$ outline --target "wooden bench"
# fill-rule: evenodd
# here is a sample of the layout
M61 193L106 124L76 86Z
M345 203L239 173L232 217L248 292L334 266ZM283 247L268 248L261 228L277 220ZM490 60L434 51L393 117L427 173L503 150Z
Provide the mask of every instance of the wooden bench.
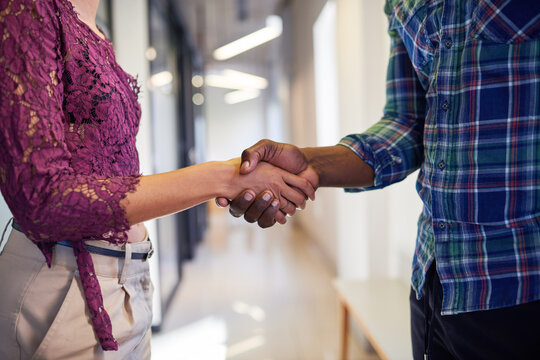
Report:
M363 281L335 279L334 284L339 297L341 317L341 339L340 343L341 359L347 360L349 332L349 318L354 319L360 327L367 339L381 359L399 360L412 358L412 352L410 336L410 316L409 299L410 287L400 280L373 280Z

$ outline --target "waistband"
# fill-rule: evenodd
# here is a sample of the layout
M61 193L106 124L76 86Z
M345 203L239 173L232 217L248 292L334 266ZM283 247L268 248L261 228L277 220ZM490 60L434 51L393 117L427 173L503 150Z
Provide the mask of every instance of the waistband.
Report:
M101 241L86 241L85 246L90 253L95 254L114 257L121 258L126 258L126 251L123 249L117 249L107 245L107 244L112 245L116 248L116 245L105 241ZM148 251L142 252L131 252L131 259L147 261L153 254L154 250L150 243L150 247ZM68 241L59 241L55 244L69 247L73 247L72 243ZM22 230L14 218L12 222L12 227L16 230L22 233ZM149 237L145 237L147 238L143 241L149 241ZM132 247L136 243L131 243Z
M109 278L131 277L149 271L149 265L148 261L136 260L129 260L129 266L123 266L127 263L125 258L90 253L93 262L96 275ZM38 247L20 231L14 228L9 237L4 248L3 253L14 255L21 258L42 263L45 263L45 257ZM132 253L148 253L152 250L152 245L150 240L143 241L135 243L117 244L113 244L103 240L86 241L85 244L108 250L126 252L126 247L129 247ZM72 248L66 246L58 245L54 247L53 253L52 266L61 266L73 271L78 269L75 256Z

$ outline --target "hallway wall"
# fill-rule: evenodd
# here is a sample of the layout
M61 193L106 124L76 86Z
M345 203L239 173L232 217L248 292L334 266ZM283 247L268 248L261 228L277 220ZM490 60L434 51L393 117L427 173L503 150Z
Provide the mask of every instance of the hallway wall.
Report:
M340 277L351 278L398 277L408 282L416 231L416 220L421 208L414 189L415 174L405 181L382 191L353 194L345 194L342 189L320 189L317 193L317 200L299 215L296 220L322 248ZM381 117L385 99L385 81L389 44L387 32L387 20L383 12L384 0L336 0L336 42L338 85L339 136L364 131ZM294 0L289 8L293 36L290 40L290 63L292 142L300 146L315 146L317 141L315 103L315 85L313 49L313 26L326 2L322 0Z
M286 9L289 21L288 25L290 28L284 32L284 36L290 36L285 41L288 45L289 59L290 107L289 111L291 122L291 142L301 147L317 145L315 95L313 26L325 4L327 0L295 0L288 9ZM336 233L337 229L336 200L336 194L341 190L333 189L318 189L316 196L316 203L308 203L307 208L294 218L318 244L322 248L332 267L336 270L337 260L337 248Z
M147 84L149 77L149 63L145 56L145 52L148 47L148 15L147 0L114 0L112 4L114 44L117 61L122 66L124 70L131 74L136 74L141 90L138 101L141 105L141 119L136 143L140 162L140 170L143 175L149 175L154 173L152 137L149 90ZM153 321L156 325L161 322L161 304L159 300L159 271L156 256L150 260L152 282L155 287L153 306ZM151 239L157 239L156 220L152 220L145 222ZM153 245L157 250L159 244L155 241Z
M207 123L207 153L206 160L226 160L240 156L242 151L264 137L264 107L264 101L263 97L232 105L229 105L224 102L224 96L229 90L211 87L207 87L205 92L206 98L206 103L209 104L205 109L205 115Z

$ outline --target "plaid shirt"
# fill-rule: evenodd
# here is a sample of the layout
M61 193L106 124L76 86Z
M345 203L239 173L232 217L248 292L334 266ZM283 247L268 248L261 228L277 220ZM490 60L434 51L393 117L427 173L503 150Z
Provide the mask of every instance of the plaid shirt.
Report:
M540 299L540 0L411 0L387 1L385 9L390 21L391 51L387 77L387 101L382 119L364 133L346 136L340 143L360 155L375 171L374 189L381 188L401 180L420 167L416 188L424 205L418 224L418 235L413 263L412 284L419 297L424 284L426 271L435 259L444 292L442 314L448 314L505 307Z

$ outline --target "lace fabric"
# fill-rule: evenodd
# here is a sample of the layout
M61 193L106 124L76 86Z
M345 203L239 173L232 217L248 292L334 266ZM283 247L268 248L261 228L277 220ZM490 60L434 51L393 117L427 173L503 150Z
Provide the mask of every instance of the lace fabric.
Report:
M96 335L105 350L118 349L109 318L104 308L99 284L94 274L92 259L83 244L85 240L103 239L115 243L125 243L129 225L120 202L127 193L134 190L140 175L135 140L140 118L140 108L137 100L139 89L134 78L124 72L116 62L112 44L102 39L80 20L68 0L1 0L0 8L0 189L10 209L26 236L40 248L50 267L53 247L56 241L72 241L84 291Z

